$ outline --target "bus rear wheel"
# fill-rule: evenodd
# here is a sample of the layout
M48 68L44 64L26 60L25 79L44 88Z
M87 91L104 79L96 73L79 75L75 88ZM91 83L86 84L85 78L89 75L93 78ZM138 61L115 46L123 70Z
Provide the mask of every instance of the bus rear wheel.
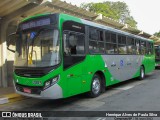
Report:
M89 97L90 97L94 98L100 95L101 91L101 77L100 79L99 75L95 74L92 79L91 88L90 92L89 93Z
M139 79L142 80L144 79L145 75L145 71L143 66L141 66L140 69L140 74Z

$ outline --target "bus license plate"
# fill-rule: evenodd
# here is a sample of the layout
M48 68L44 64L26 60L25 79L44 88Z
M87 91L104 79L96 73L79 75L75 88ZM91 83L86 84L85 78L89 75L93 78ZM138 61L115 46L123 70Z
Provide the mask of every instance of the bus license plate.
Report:
M27 88L23 88L23 91L26 93L31 93L31 89Z

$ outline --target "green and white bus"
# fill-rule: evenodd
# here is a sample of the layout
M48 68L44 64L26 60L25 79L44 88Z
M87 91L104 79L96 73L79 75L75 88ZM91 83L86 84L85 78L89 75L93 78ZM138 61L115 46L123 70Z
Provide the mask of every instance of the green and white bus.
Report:
M153 46L153 41L148 39L125 32L89 21L65 14L41 14L24 19L19 25L15 34L16 38L16 45L14 65L14 84L16 92L21 95L44 99L55 99L64 98L83 93L88 93L89 96L96 97L100 95L100 93L104 92L106 87L130 79L137 77L144 79L145 75L155 69L155 56Z
M158 45L153 46L155 47L155 67L159 68L160 66L160 46Z

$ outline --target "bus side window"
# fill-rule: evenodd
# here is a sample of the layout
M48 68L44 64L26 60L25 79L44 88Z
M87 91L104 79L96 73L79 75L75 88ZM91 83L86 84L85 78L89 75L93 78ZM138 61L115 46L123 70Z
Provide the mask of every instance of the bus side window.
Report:
M136 54L139 55L141 53L140 48L140 41L136 39L135 41L136 49Z
M82 34L80 34L72 32L68 34L64 34L63 36L64 42L64 54L67 55L77 55L84 54L84 35Z
M126 37L122 35L118 35L118 50L119 54L127 54L127 48L126 41Z
M127 48L128 54L135 54L134 40L134 38L128 37L127 38Z
M116 38L116 34L112 33L108 31L106 31L105 34L105 39L106 49L106 53L109 54L117 54L118 53L117 44Z
M153 44L150 42L148 42L148 49L149 55L153 54Z
M89 29L89 51L92 55L93 52L93 54L97 54L104 53L104 43L103 30L98 29L91 27Z
M67 38L68 34L64 33L63 35L63 39L64 49L64 55L68 55L69 54L69 50L67 42Z
M77 54L76 48L77 44L77 36L73 34L70 34L68 38L69 47L71 55L72 54Z
M151 45L151 54L154 54L154 46L152 42Z
M99 37L98 38L98 43L97 41L98 45L97 44L99 52L100 53L104 53L105 50L104 43L103 31L98 30Z
M146 53L146 42L145 41L141 41L141 46L140 47L142 56L143 55L147 54Z
M84 55L85 53L85 38L84 34L77 34L77 44L76 49L77 55Z
M149 50L150 52L149 48L150 50L149 46L150 48L150 44L147 40L146 45L146 54L149 55L150 54Z
M89 51L92 55L92 53L95 54L95 53L99 53L97 42L98 42L98 31L94 28L90 27L92 28L89 28Z

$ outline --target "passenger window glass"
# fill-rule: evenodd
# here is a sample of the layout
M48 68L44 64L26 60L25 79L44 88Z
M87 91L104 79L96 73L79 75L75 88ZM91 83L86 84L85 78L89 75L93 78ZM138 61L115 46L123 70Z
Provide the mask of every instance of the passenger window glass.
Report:
M117 45L115 44L106 43L106 53L109 54L114 54L118 53L117 50Z
M105 32L105 38L106 38L105 42L111 42L110 35L110 33L109 32Z
M145 54L147 54L148 56L149 52L149 46L150 48L149 42L146 42L146 49Z
M104 40L103 35L103 31L99 31L99 41L103 42Z
M154 52L153 51L152 43L148 42L148 47L147 45L148 51L149 56L150 55Z
M112 33L111 34L111 41L112 43L116 43L116 34Z
M119 54L127 54L127 50L126 45L118 45L118 48Z
M89 31L89 52L95 54L104 53L104 44L103 31L95 29L96 28L90 28Z
M64 54L67 55L79 55L84 54L85 50L84 49L84 40L85 42L84 34L71 32L72 33L66 34L63 35L64 43Z
M119 54L127 54L126 40L126 37L122 36L123 35L118 35L118 50Z
M128 54L135 54L134 39L129 37L127 39L127 44Z
M140 50L141 48L141 54L144 55L146 51L146 42L145 41L141 41L141 45Z
M99 51L100 53L104 53L104 43L103 42L99 42L98 45Z
M95 41L89 41L89 49L90 53L98 53L99 52L97 46L97 42Z
M98 40L98 33L96 29L92 28L90 28L89 31L89 36L90 40Z
M153 53L154 51L153 48L154 50L153 43L151 43L151 44L151 54L155 54Z
M140 48L140 41L136 39L135 41L136 49L136 54L140 55L139 54L141 53Z
M105 33L105 40L106 50L105 50L107 54L117 54L118 53L117 50L117 45L116 34L114 33L112 33L108 31L106 32Z
M126 44L126 37L124 36L118 35L118 43L121 44Z

